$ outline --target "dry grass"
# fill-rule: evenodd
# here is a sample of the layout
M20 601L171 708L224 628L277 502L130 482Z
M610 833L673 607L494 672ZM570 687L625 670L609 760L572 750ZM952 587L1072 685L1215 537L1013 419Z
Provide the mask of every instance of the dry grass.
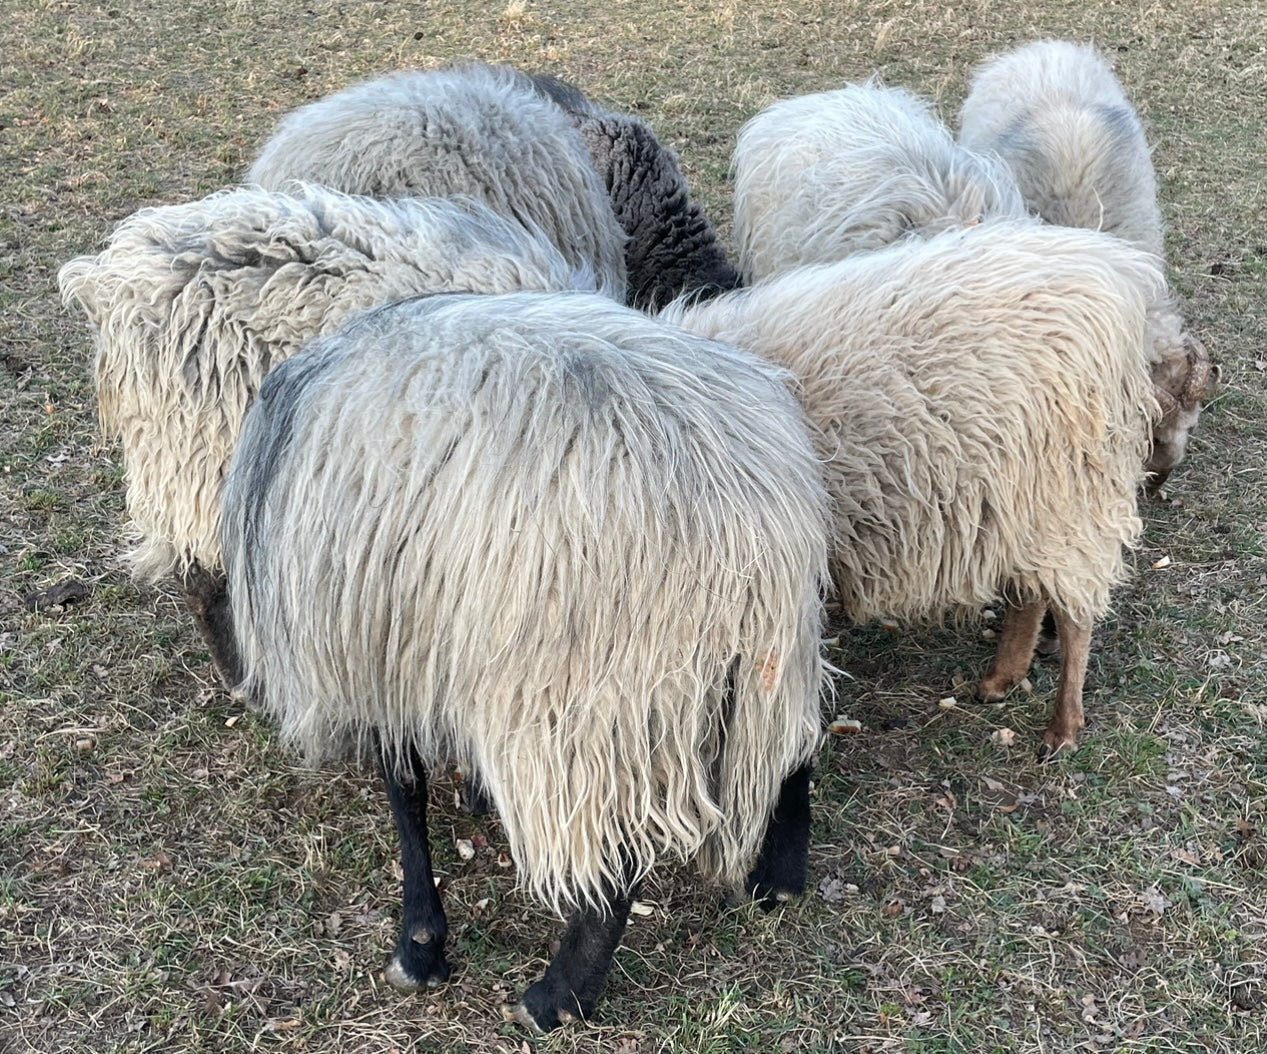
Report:
M834 2L398 4L138 3L114 6L5 2L0 72L0 696L0 1052L459 1051L1245 1051L1267 1049L1267 748L1267 478L1265 186L1261 174L1267 95L1267 34L1261 6L1200 0L1186 5ZM372 72L472 55L552 71L655 123L718 220L728 219L727 156L739 123L769 100L882 71L954 109L972 63L992 50L1042 34L1091 38L1111 53L1156 142L1173 277L1227 380L1165 502L1151 504L1139 571L1096 636L1084 747L1069 761L1043 768L1031 756L1055 679L1050 667L1034 674L1034 695L996 707L939 708L936 702L988 662L978 631L851 635L833 657L857 678L840 684L839 708L862 721L862 734L828 744L817 785L812 896L772 917L719 907L717 894L669 872L647 894L657 911L630 926L597 1024L538 1041L501 1024L496 1004L539 972L559 927L513 890L497 824L460 815L440 787L434 826L454 934L455 981L436 993L404 1000L385 988L380 973L391 945L400 883L386 805L376 784L355 774L299 772L253 718L213 688L206 654L172 596L137 592L119 569L122 482L115 452L97 445L84 326L58 306L53 279L61 261L95 247L118 219L146 204L191 199L233 180L281 113ZM88 594L64 610L25 611L23 596L73 577ZM469 864L457 859L452 840L480 832L489 842ZM989 735L1001 726L1018 733L1010 750Z

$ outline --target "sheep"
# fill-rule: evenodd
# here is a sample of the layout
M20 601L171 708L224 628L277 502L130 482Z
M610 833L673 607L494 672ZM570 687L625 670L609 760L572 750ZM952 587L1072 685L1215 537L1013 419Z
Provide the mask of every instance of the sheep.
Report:
M246 689L314 765L351 748L380 757L401 841L405 873L402 931L386 977L407 990L444 981L447 923L432 881L426 839L426 771L435 758L455 756L478 771L498 810L522 883L550 907L572 912L559 954L508 1016L543 1031L593 1011L638 882L663 856L694 859L707 877L744 886L767 904L804 889L808 834L808 765L819 737L821 587L826 575L826 497L803 419L780 371L742 352L690 336L595 295L523 293L497 297L439 296L399 303L361 316L272 371L247 419L225 490L222 536Z
M606 110L589 101L577 88L548 75L539 74L529 77L536 90L559 105L573 118L610 197L611 206L628 237L625 250L630 305L655 313L682 293L704 298L739 287L740 276L728 259L714 228L697 202L693 201L674 153L662 146L647 123L631 115Z
M103 432L122 441L131 532L140 542L129 557L135 577L149 583L176 576L219 670L230 685L237 680L218 536L221 486L246 411L267 372L313 337L331 331L347 317L374 306L424 292L559 289L585 282L546 241L470 200L423 200L380 202L296 184L287 195L246 188L222 192L194 203L145 209L121 222L103 253L74 259L58 276L64 300L81 305L94 332L96 386Z
M969 148L996 152L1011 166L1027 205L1049 223L1106 231L1161 257L1163 250L1163 229L1149 147L1141 123L1112 71L1093 49L1070 42L1048 40L1033 43L988 60L976 73L961 111L960 141ZM1186 331L1175 298L1166 290L1150 305L1146 340L1153 377L1165 413L1155 427L1147 464L1150 490L1158 490L1185 455L1189 434L1198 421L1202 402L1212 397L1220 376L1200 341Z
M782 100L757 114L741 128L731 163L735 192L735 229L743 277L749 283L802 264L834 262L856 252L880 248L910 234L924 237L991 218L1025 216L1025 209L1012 176L998 160L961 148L923 100L904 90L884 87L876 78L839 89Z
M857 624L882 616L918 621L985 604L1002 594L1010 604L994 664L977 691L981 699L998 700L1026 676L1044 609L1050 606L1065 645L1054 712L1039 752L1048 757L1073 748L1084 722L1081 699L1092 623L1108 609L1110 587L1123 575L1123 546L1133 544L1141 528L1135 505L1149 423L1158 410L1143 355L1144 308L1162 281L1154 259L1109 236L1021 221L999 221L854 256L835 264L804 267L698 306L671 305L661 317L695 333L752 350L794 373L827 478L834 514L830 555L836 593L845 616Z
M527 78L510 68L472 63L432 71L404 71L362 82L303 107L284 117L249 169L245 181L278 191L291 179L321 184L346 193L380 197L467 195L479 199L499 214L543 231L573 268L590 267L597 275L600 289L619 299L625 295L624 237L584 144L569 118L533 88Z

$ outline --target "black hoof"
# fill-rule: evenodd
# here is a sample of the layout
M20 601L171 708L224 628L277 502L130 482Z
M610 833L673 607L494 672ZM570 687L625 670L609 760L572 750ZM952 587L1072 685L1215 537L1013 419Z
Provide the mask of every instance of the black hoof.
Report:
M785 857L776 862L776 866L764 869L756 868L745 882L745 893L767 912L803 894L807 883L807 861L803 860L796 864Z
M401 944L385 970L385 977L389 984L402 991L411 992L440 986L447 981L451 972L443 953L443 938L437 940L427 931L419 929L415 931L410 940Z
M588 1015L571 990L556 980L545 977L527 989L519 1003L503 1007L503 1014L507 1020L513 1021L539 1032L549 1032L569 1022L585 1019Z

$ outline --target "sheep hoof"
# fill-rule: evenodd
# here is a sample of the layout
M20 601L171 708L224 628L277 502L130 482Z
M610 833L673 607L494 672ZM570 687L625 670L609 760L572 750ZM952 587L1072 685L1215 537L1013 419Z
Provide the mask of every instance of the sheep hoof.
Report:
M1053 761L1063 756L1069 756L1077 747L1076 739L1057 739L1053 737L1054 742L1049 742L1045 737L1038 750L1038 761L1043 762Z
M508 1022L515 1023L530 1029L535 1032L542 1033L549 1031L553 1026L543 1026L538 1023L522 1002L512 1004L504 1004L501 1008L503 1018Z
M428 964L418 964L424 967L420 969L408 967L398 951L389 963L384 972L385 978L390 985L400 991L410 993L437 987L446 982L450 974L449 968L442 956L437 956Z

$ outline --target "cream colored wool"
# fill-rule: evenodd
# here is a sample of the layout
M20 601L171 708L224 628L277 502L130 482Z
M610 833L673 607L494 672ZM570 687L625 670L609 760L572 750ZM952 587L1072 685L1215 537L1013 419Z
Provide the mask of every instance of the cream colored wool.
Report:
M556 910L601 899L603 883L625 888L622 860L639 876L664 855L696 859L706 876L738 884L752 865L783 778L810 757L818 740L820 590L826 573L825 496L802 416L780 372L749 355L687 335L595 295L521 295L502 297L440 297L397 305L363 316L274 371L248 417L225 494L224 546L247 688L313 764L377 732L390 765L412 743L425 759L454 757L475 768L498 810L523 882Z
M885 87L875 79L836 90L792 98L772 105L748 121L739 133L732 161L735 190L735 229L744 277L749 283L803 264L834 262L858 251L877 249L908 235L926 236L993 218L1025 216L1025 208L1010 172L997 160L960 147L924 101L904 90Z
M195 559L212 571L220 568L219 517L222 484L244 415L268 371L314 337L329 332L354 313L401 298L439 291L507 292L522 289L559 289L581 281L548 242L472 201L425 199L381 203L297 184L289 195L248 188L223 192L190 204L144 209L120 223L104 252L68 262L58 275L63 298L84 308L95 336L94 370L103 431L122 440L130 529L139 542L131 558L135 575L148 581L186 570Z
M793 372L824 469L833 509L832 570L845 615L856 623L882 616L914 621L989 602L1003 592L1015 602L1049 600L1080 621L1105 613L1111 587L1123 574L1122 548L1137 538L1136 494L1150 422L1158 411L1141 351L1145 306L1161 281L1154 259L1109 236L1018 221L997 222L797 271L697 306L675 304L661 316L695 333L750 349Z
M586 145L568 115L537 91L532 80L510 68L472 63L443 69L405 71L359 83L285 116L249 171L246 180L276 190L295 178L350 193L381 197L468 195L484 202L497 213L543 232L573 267L590 267L599 277L599 289L617 299L625 298L625 235L610 206L607 191L594 168Z

